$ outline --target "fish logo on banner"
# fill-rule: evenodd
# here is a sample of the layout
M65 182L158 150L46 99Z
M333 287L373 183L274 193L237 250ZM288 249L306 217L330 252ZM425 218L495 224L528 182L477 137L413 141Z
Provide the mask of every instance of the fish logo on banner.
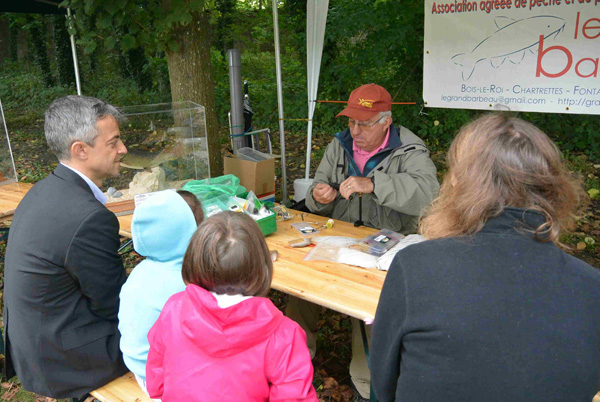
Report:
M507 60L514 64L518 64L524 59L526 51L536 53L541 34L546 39L553 36L556 38L565 27L564 19L554 16L536 16L517 20L507 17L496 17L494 21L498 30L480 42L469 52L456 54L450 59L457 65L462 67L462 79L467 82L472 76L478 64L483 61L489 60L492 67L497 68Z

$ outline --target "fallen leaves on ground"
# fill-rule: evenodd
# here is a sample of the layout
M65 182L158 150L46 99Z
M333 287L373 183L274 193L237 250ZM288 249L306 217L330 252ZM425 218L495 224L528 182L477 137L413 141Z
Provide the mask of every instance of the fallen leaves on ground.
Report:
M17 384L11 383L2 383L2 387L8 390L3 394L1 398L4 400L9 401L17 394L20 388Z
M324 377L322 388L323 389L320 395L320 400L323 401L348 402L352 400L354 396L354 391L347 385L339 385L337 381L332 377ZM326 375L326 372L324 370L320 370L320 375Z

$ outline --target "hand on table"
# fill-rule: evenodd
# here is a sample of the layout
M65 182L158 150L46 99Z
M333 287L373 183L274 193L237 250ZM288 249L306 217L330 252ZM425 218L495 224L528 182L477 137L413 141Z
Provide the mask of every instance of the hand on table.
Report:
M370 178L366 177L361 177L351 176L340 184L340 193L345 199L349 199L350 196L354 193L373 193L373 183Z
M328 204L335 200L337 196L337 191L327 184L323 183L318 183L313 189L313 196L316 201L322 204Z

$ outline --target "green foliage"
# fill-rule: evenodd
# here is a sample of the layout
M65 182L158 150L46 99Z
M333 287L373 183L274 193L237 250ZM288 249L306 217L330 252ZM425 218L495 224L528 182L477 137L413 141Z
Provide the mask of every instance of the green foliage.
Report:
M176 28L190 24L193 19L192 15L203 10L213 2L201 0L174 0L168 1L154 0L146 1L141 5L139 1L131 0L65 0L60 5L69 7L78 12L74 20L75 25L79 38L78 43L84 46L86 52L92 52L100 39L104 44L105 48L109 50L113 49L117 41L124 52L142 46L150 52L157 50L162 51L169 50L175 52L179 51L179 44L174 40L172 33ZM87 26L86 21L92 17L95 21L94 27ZM121 35L113 36L115 30L121 31Z
M233 47L233 35L232 28L235 22L235 12L237 1L235 0L217 0L215 4L214 20L215 28L215 37L216 35L214 46L220 51L222 55L225 55L227 50Z
M251 105L254 111L253 127L278 131L278 117L271 3L265 0L165 1L153 0L142 3L138 0L68 0L62 3L76 9L76 25L80 48L91 54L82 56L81 66L85 93L116 100L116 104L152 103L159 99L168 101L169 83L168 70L164 52L181 50L172 36L173 30L188 24L193 13L209 9L215 34L211 55L219 121L223 127L227 127L227 113L230 108L228 70L225 50L234 45L242 51L242 79L249 81ZM416 105L393 106L394 120L412 130L424 139L434 153L446 149L462 125L484 112L472 110L425 108L422 99L422 61L424 12L422 2L400 2L389 0L330 0L318 95L319 99L346 100L351 90L364 83L375 82L387 88L396 101L414 101ZM306 0L286 0L279 2L279 15L284 105L285 119L306 119L308 114L306 86ZM520 117L532 122L553 138L566 155L584 153L592 160L600 160L600 116L533 113L519 113ZM61 87L42 89L43 83L35 75L41 72L32 67L25 69L20 77L0 72L2 96L12 102L29 100L32 105L47 105L51 97L71 91ZM335 117L343 105L318 103L314 117L314 135L330 135L345 128L345 121ZM286 120L285 129L301 136L306 132L306 121ZM12 16L11 27L26 27L28 22L21 16ZM112 76L118 70L124 81ZM100 62L100 72L94 69ZM169 9L161 6L170 3Z
M56 86L45 88L41 77L34 67L25 68L21 63L4 63L0 72L0 93L5 113L10 114L20 114L30 111L35 112L41 115L52 101L59 97L71 94L76 94L75 86ZM134 79L122 79L113 68L100 71L87 81L83 87L84 93L101 98L116 105L128 105L158 103L171 101L168 87L158 82L150 90L140 91ZM152 64L147 71L153 76L164 75L163 61ZM104 64L109 63L115 65L115 56L105 56L101 59ZM82 77L91 77L92 73L88 66L81 70Z
M4 63L2 71L0 71L0 92L5 112L14 108L22 112L28 110L35 110L41 108L47 107L55 98L69 94L75 93L74 88L55 86L46 88L40 74L33 68L24 68L20 63Z
M52 16L53 30L53 36L55 53L57 74L57 78L59 85L65 85L69 86L75 84L75 78L71 51L70 46L70 41L66 24L65 16L59 15Z
M30 24L30 33L29 38L32 44L32 48L35 62L39 67L42 75L45 87L50 87L54 85L54 80L48 57L46 45L46 34L47 30L46 28L45 19L39 18L35 18Z
M16 26L11 24L9 27L9 38L10 36L9 45L9 49L10 59L12 62L16 62L18 58L18 50L17 46L18 42L18 38L19 28Z

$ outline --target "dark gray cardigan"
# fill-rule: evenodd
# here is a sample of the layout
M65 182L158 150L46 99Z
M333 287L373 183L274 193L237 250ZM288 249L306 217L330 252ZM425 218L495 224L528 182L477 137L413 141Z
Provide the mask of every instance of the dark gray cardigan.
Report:
M391 266L384 285L375 320L372 338L371 371L374 390L380 401L535 401L589 402L600 387L600 271L562 251L551 243L541 242L515 228L522 225L522 218L535 228L543 219L540 214L507 207L501 215L488 221L483 229L473 237L440 239L413 245L398 253Z

